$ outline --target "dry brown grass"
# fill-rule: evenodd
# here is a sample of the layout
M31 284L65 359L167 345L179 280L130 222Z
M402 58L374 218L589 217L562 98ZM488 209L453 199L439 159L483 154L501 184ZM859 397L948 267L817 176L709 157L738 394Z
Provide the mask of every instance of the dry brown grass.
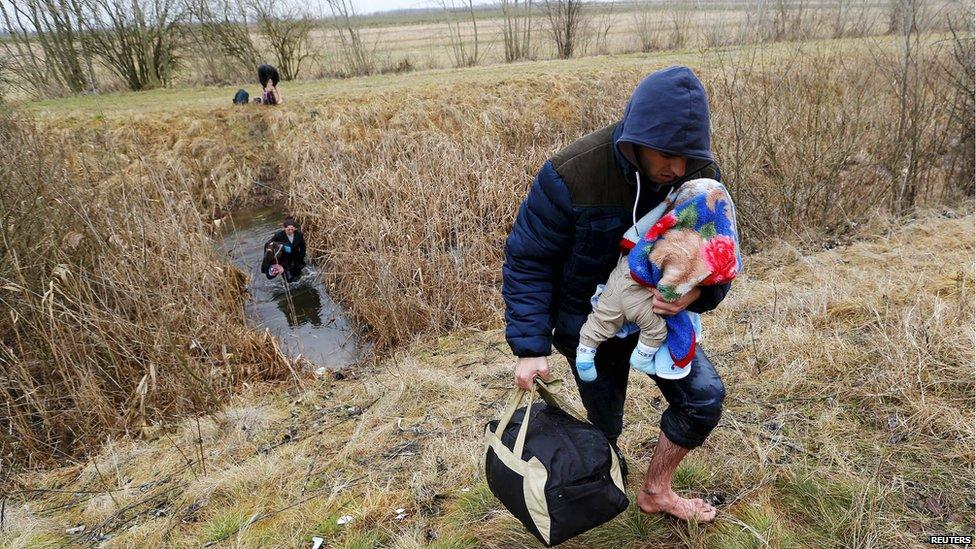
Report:
M973 424L958 419L973 399L973 215L929 215L903 226L900 219L863 229L860 243L810 254L786 243L749 257L749 269L727 302L705 321L705 343L728 387L727 409L713 436L680 467L675 481L681 492L722 497L718 522L699 528L631 511L566 546L815 547L905 547L919 544L924 533L967 531L971 516ZM17 479L28 492L13 491L3 543L13 546L65 539L64 528L85 524L87 536L108 536L107 546L197 546L210 540L241 547L300 546L318 534L332 547L535 547L535 542L492 497L480 477L482 425L497 414L511 385L511 362L500 330L461 332L399 352L374 370L360 370L358 379L322 380L285 393L245 393L219 414L160 427L142 441L119 440L86 465ZM636 473L648 460L664 405L650 379L633 377L622 445ZM566 363L556 362L556 375L569 377ZM335 524L343 514L354 518L347 526ZM563 390L578 407L572 385ZM404 520L394 517L398 507L406 510Z
M289 204L306 222L314 252L324 260L335 296L366 326L380 348L388 348L421 333L440 334L455 328L490 326L500 318L499 286L503 244L521 199L544 159L577 137L615 121L637 81L658 66L649 62L646 69L506 80L476 87L460 84L338 100L277 116L271 130L289 145L281 151L291 176ZM949 63L947 48L932 46L911 60L913 95L907 98L891 73L903 58L890 44L864 42L857 51L800 45L772 55L763 48L706 53L696 68L711 93L715 151L737 203L746 249L759 250L771 239L784 238L807 246L834 245L881 211L906 211L914 207L968 200L973 188L958 182L972 180L971 170L952 171L952 160L972 153L958 138L951 107L954 90L940 63ZM911 120L904 130L892 131L892 120ZM907 150L909 139L919 146Z
M245 328L242 310L244 278L221 259L210 243L211 222L204 206L231 184L193 174L197 160L181 148L179 138L172 154L151 159L138 156L139 142L130 142L131 150L111 145L130 136L102 135L85 142L86 136L70 131L58 136L36 130L30 120L7 115L0 122L5 151L0 188L0 217L2 221L0 316L2 425L0 440L6 474L14 463L33 465L70 460L78 451L99 446L104 438L187 412L210 408L245 381L280 378L288 374L287 364L267 338ZM219 174L222 167L212 165L209 174Z
M434 531L445 546L526 544L527 540L476 482L479 431L510 384L510 359L500 333L457 330L499 326L501 248L519 202L542 161L570 140L616 119L636 81L657 66L650 62L641 71L602 69L576 74L414 88L313 102L291 101L281 110L220 110L205 118L180 114L107 121L85 118L47 122L47 134L16 118L5 118L0 211L3 215L0 275L3 453L33 464L94 448L124 432L142 430L150 441L127 440L107 448L98 461L16 481L24 485L70 492L18 492L17 522L3 543L61 539L63 529L81 521L121 546L216 541L253 545L297 544L316 531L341 544L423 545ZM971 200L972 164L953 172L951 158L972 140L947 137L954 89L931 62L921 62L910 103L888 77L902 58L885 45L856 52L827 46L704 57L696 68L711 91L718 152L752 250L746 277L707 324L709 344L730 387L730 411L709 447L683 466L678 483L688 491L723 491L730 503L720 526L701 532L631 513L580 542L628 546L648 540L724 547L802 543L841 546L904 545L919 531L951 530L969 510L952 483L971 478L972 431L952 411L972 409L972 220L935 219L890 232L877 221L905 208L905 171L917 183L908 208ZM228 415L176 424L175 416L212 409L250 380L285 378L289 365L268 342L243 327L241 279L214 252L207 237L223 209L254 199L254 179L281 188L303 222L337 296L392 358L359 381L316 384L306 391L245 398ZM650 399L632 399L624 448L636 460L647 460L661 407ZM858 234L876 239L841 250L809 255L809 249L845 243ZM912 133L891 132L884 122L907 112ZM354 527L336 528L335 517L356 516ZM430 336L456 332L431 351ZM405 522L390 518L397 507L411 509ZM411 352L393 352L423 336ZM654 390L638 380L633 394ZM920 147L905 150L906 134Z

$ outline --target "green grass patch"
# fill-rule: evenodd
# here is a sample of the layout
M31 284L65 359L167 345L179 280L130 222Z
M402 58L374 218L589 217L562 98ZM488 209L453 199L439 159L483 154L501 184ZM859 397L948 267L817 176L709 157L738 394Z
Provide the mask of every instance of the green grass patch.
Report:
M48 533L40 532L41 533L30 534L25 545L29 549L52 549L56 547L63 547L67 545L64 537ZM0 538L3 547L14 546L14 540L10 540L10 546L5 538Z
M662 515L649 515L640 511L636 503L636 498L632 496L629 508L608 523L586 533L578 539L584 546L591 547L625 548L634 547L646 547L652 543L664 543L670 535Z
M250 515L239 510L227 510L217 514L206 523L203 528L201 534L201 540L203 543L212 542L223 540L235 535L248 520Z
M675 472L672 485L676 491L689 490L701 490L707 485L710 475L705 466L699 462L686 459L678 466Z
M312 529L310 535L322 537L327 540L339 536L346 527L337 523L343 515L350 514L340 508L340 510L330 514L315 525Z
M346 549L373 549L379 547L386 541L387 537L379 532L356 532L349 535L342 544L337 546Z
M751 505L733 510L732 514L736 520L722 519L716 532L708 537L708 546L725 549L759 549L771 547L780 548L802 547L795 534L783 520L776 514L775 510L765 506Z
M428 547L431 549L474 549L481 546L479 539L473 536L461 533L450 533L432 542Z
M870 486L858 484L852 481L826 478L812 471L802 468L789 471L776 481L776 490L779 495L779 503L788 513L798 530L802 529L804 542L826 547L849 547L865 539L877 530L880 499L876 489Z
M494 510L499 509L501 505L494 496L486 483L483 482L474 486L467 492L462 492L460 496L449 513L450 521L456 524L465 524L484 521Z

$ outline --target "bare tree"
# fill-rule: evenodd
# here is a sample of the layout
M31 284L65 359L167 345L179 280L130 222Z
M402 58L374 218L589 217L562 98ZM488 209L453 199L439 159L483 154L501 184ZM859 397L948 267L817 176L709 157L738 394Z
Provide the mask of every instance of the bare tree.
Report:
M600 15L598 20L589 25L584 23L581 33L581 37L587 42L592 38L595 42L595 49L597 53L608 53L610 48L609 41L609 35L613 25L615 2L612 0L606 5L601 7Z
M441 5L448 17L447 22L452 53L456 67L468 67L476 65L479 60L479 39L476 14L473 5L473 0L462 0L460 10L456 6L453 0L441 0ZM473 43L467 44L461 19L457 16L459 11L464 11L465 18L470 18L473 30Z
M584 27L585 12L583 0L544 0L544 9L550 25L550 33L556 48L557 55L561 58L566 59L572 56L579 42L581 32Z
M804 37L804 23L808 5L806 0L776 0L775 6L775 10L772 23L773 29L773 40L777 41L790 40L796 40Z
M265 39L275 56L278 70L284 80L293 80L299 75L302 64L312 55L310 36L315 24L311 17L299 8L286 8L283 2L260 0L256 0L251 4L256 17L258 31Z
M838 0L831 25L831 37L836 38L840 38L850 36L863 36L867 34L869 25L868 14L869 4L855 0Z
M184 20L185 10L177 0L86 0L84 25L91 42L93 51L101 62L124 81L130 90L142 90L166 85L170 81L179 61L178 54L183 36L181 24Z
M360 35L359 30L353 22L355 15L355 10L351 0L326 0L332 15L332 20L337 32L341 54L345 59L349 73L355 75L364 75L373 73L376 69L372 54L367 49Z
M248 26L249 16L246 5L228 0L186 0L186 7L191 22L189 34L194 43L196 51L206 64L208 72L213 76L226 72L227 65L232 65L231 71L239 75L251 72L258 63L259 51L251 36Z
M502 32L505 54L505 62L511 62L530 58L531 23L532 19L532 0L501 0L501 7L503 15Z
M42 95L58 94L64 91L76 93L95 86L89 44L81 30L82 8L79 0L2 0L0 4L0 14L9 37L0 42L10 72L16 75L19 86Z
M976 88L973 83L976 79L976 69L973 64L973 60L976 56L976 41L972 33L973 16L967 13L968 17L962 18L963 26L962 32L955 28L951 18L947 15L947 22L952 38L951 44L952 50L949 61L942 63L942 69L950 80L954 91L952 106L953 112L946 133L951 136L950 141L949 180L957 182L957 188L968 196L974 195L973 176L976 171L976 158L973 154L976 129L973 113L976 108Z

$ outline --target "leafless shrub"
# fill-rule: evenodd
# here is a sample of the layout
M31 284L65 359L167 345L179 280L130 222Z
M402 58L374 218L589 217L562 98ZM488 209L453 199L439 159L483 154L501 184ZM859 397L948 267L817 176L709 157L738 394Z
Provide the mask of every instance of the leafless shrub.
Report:
M2 0L0 4L0 14L7 36L0 40L0 48L9 72L17 76L13 81L22 88L40 96L76 93L94 88L95 84L91 53L88 40L82 29L84 15L81 0Z
M659 29L659 23L654 11L650 9L649 5L645 3L634 3L633 19L634 31L637 37L641 51L646 53L657 49L661 49L662 45Z
M293 80L299 76L303 64L312 54L311 33L315 26L315 21L301 8L288 6L282 1L256 0L250 5L255 15L258 30L275 56L276 64L283 80Z
M945 76L951 83L953 89L952 114L949 118L947 128L949 155L949 180L956 183L956 191L964 195L972 196L976 190L974 186L973 175L976 171L976 157L973 153L976 134L976 122L972 115L976 110L976 89L973 84L976 77L973 61L976 57L976 47L972 27L973 17L971 13L963 21L968 21L968 28L957 29L950 20L948 26L952 35L951 48L951 55L941 63Z
M195 55L204 62L206 76L203 80L207 83L227 82L228 77L239 79L251 74L259 62L260 54L248 28L249 16L246 4L233 2L229 0L187 0L186 8L189 15L188 33L193 42Z
M84 23L87 34L90 38L93 51L104 65L122 79L130 90L137 91L166 85L171 79L178 65L185 11L178 0L84 0L86 4Z
M834 9L830 27L830 38L841 38L855 36L867 36L871 24L869 12L872 6L866 2L855 0L838 0Z
M908 13L914 3L913 0L888 0L887 6L888 34L903 34L907 32L910 17Z
M691 22L689 19L689 12L681 3L674 1L669 1L666 5L666 11L669 24L665 46L665 49L679 49L685 46L690 37Z
M477 20L473 5L473 0L462 1L460 8L456 6L454 0L441 0L441 7L446 15L451 51L455 67L470 67L479 64L480 47ZM470 43L462 22L462 18L470 19L472 31Z
M504 56L505 62L512 62L527 59L531 56L531 43L532 15L533 11L532 0L502 0L500 4L502 12L502 35L504 47Z
M744 43L759 41L767 42L774 41L799 40L809 35L812 11L809 7L808 0L771 0L754 3L749 9L747 17L747 25L750 37L740 40Z
M612 0L609 3L601 5L601 9L598 15L585 19L583 27L580 33L580 42L584 51L589 51L593 54L598 55L606 54L610 52L610 34L616 19L615 11L616 3Z
M972 69L954 65L956 58L967 53L965 45L954 32L955 39L934 44L923 32L938 25L925 3L919 0L903 0L900 7L902 20L899 30L900 52L896 63L880 63L879 67L891 84L890 92L895 110L890 130L895 141L883 154L884 167L892 180L892 191L889 199L892 210L899 213L907 212L933 195L945 195L946 189L934 183L933 170L943 170L946 153L955 158L960 136L953 130L960 125L951 119L942 119L942 113L953 113L955 105L960 104L961 94L972 93L972 88L960 87L953 72L965 77L972 76ZM934 89L933 82L940 82L939 90ZM950 79L942 83L948 71ZM950 159L949 164L956 164L955 159ZM968 182L963 188L972 186Z
M376 65L373 54L367 47L362 39L358 28L354 21L356 15L354 6L350 0L326 0L332 16L332 22L335 28L341 54L344 59L348 75L368 75L376 71Z
M807 0L776 0L772 25L774 41L793 40L800 40L810 36L810 28L805 24L808 20L811 9Z
M580 0L544 0L544 9L549 25L549 32L559 58L566 59L571 58L578 47L582 32L585 28L586 15L584 2Z
M703 36L702 43L707 47L714 48L728 46L736 42L736 28L739 23L732 23L734 20L730 6L726 4L718 15L710 19L706 18L701 25Z

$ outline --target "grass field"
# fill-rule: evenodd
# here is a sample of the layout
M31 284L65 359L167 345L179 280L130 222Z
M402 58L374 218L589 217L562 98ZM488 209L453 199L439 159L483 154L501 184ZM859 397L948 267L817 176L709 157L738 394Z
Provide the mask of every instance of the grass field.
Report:
M3 409L0 445L18 469L4 467L5 493L0 546L26 547L67 545L301 547L322 536L330 547L531 547L535 543L495 502L480 476L481 433L511 388L512 359L502 336L498 286L502 241L533 174L545 158L580 135L615 120L635 83L650 70L677 63L691 64L710 90L716 154L735 198L748 253L744 275L718 311L705 317L705 346L728 386L727 410L710 440L683 463L675 480L679 492L710 497L721 509L715 525L690 526L631 510L567 546L810 547L921 547L924 533L973 532L973 299L972 133L953 112L968 98L944 77L952 59L945 36L926 37L907 65L903 41L890 38L789 43L644 55L618 55L287 84L282 108L230 107L234 87L180 89L81 97L27 104L34 118L0 118L9 153L1 159L0 211L4 219L0 301L11 313L0 316ZM300 218L333 292L377 345L378 358L349 370L343 379L314 379L243 323L241 277L209 244L228 210L266 200L280 200ZM664 404L652 381L634 376L622 446L635 472L649 459ZM256 191L255 180L281 193L277 199ZM557 375L569 378L565 362L556 360ZM578 406L571 383L563 391Z
M842 0L805 4L749 2L722 3L640 2L593 3L585 8L573 57L635 52L701 48L770 41L879 35L888 31L890 6L880 3ZM358 32L373 71L445 69L458 66L454 48L463 46L468 54L478 47L477 66L504 63L503 13L496 5L476 8L473 17L462 9L452 13L439 8L421 12L366 15L352 18L352 26ZM331 20L321 18L329 11L323 7L313 16L308 52L298 79L307 81L351 73L338 36L347 30L336 28ZM253 69L232 68L233 59L213 58L214 52L189 42L180 49L180 60L171 84L178 88L215 81L254 85ZM557 57L548 19L542 5L537 3L531 17L531 42L526 58L540 61ZM943 25L942 18L948 14L957 19L958 0L925 1L920 4L927 20ZM123 82L99 62L93 66L101 91L123 89ZM275 62L273 50L253 26L249 34L259 53L260 62ZM20 97L15 90L4 90L7 97Z
M404 74L379 75L341 79L298 81L282 84L282 92L287 105L283 105L285 110L311 107L337 97L373 96L383 92L392 92L403 89L414 90L454 84L475 86L510 78L529 78L608 71L646 70L670 64L689 64L697 66L716 61L717 57L704 55L698 50L676 51L595 56L568 60L532 61L457 69L433 69ZM152 90L141 92L118 92L30 102L22 105L44 117L78 116L83 119L94 117L118 119L145 113L191 111L195 114L229 105L239 85L218 87L192 87ZM864 45L862 39L813 41L808 44L812 47L843 50ZM762 48L772 54L793 50L793 44L771 44ZM892 37L880 37L875 40L881 48L890 48L895 43ZM756 45L730 47L729 51L754 50ZM256 94L256 85L244 86ZM263 107L252 105L246 109L259 109Z

